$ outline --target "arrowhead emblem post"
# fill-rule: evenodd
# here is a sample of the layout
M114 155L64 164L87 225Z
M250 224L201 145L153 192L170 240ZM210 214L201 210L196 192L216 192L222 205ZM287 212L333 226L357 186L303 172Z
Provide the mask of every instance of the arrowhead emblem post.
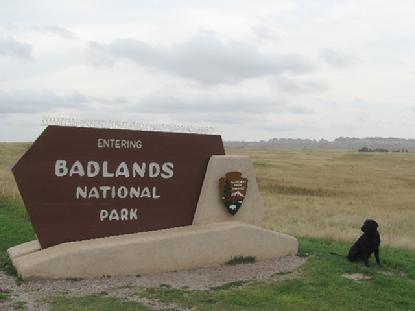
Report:
M226 208L233 217L238 211L241 207L247 191L248 180L247 178L243 178L241 172L229 172L223 177L219 179L219 189L221 198Z

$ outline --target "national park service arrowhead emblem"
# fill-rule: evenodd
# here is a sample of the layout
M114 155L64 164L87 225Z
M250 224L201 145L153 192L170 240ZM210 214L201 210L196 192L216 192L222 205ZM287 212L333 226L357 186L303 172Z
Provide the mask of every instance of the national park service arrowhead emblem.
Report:
M229 172L223 177L219 179L219 189L221 198L225 205L229 213L234 216L239 210L246 195L247 190L248 178L243 178L241 172Z

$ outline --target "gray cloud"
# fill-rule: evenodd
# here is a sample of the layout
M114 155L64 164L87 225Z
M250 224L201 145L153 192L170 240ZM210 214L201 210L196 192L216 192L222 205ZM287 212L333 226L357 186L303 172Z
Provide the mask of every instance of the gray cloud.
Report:
M33 30L43 33L50 33L58 36L64 39L67 39L72 40L77 38L76 34L67 29L63 27L52 25L37 25L32 27Z
M289 105L291 106L287 107L287 112L294 114L311 114L315 111L307 107L299 105Z
M253 114L260 114L272 111L280 111L285 104L285 103L272 97L246 96L226 97L207 95L202 95L195 98L180 97L154 96L147 97L142 100L139 108L141 112L152 113L165 113L182 114L200 112L207 114L214 113L230 113L235 115L244 113Z
M233 96L231 97L207 95L202 95L195 98L182 97L153 96L142 99L139 104L131 105L128 109L131 111L139 111L140 113L163 114L167 114L175 120L182 122L187 121L195 122L195 120L212 123L220 123L235 124L237 123L246 124L252 121L266 120L267 115L275 113L286 114L301 114L310 113L314 112L299 105L292 105L282 100L275 97L263 96Z
M316 93L324 91L328 89L327 85L319 81L311 80L303 80L299 81L282 76L275 78L278 89L282 92L296 95L297 94Z
M11 56L26 60L31 60L32 58L31 54L32 50L32 49L31 45L24 43L18 41L11 37L0 37L0 56Z
M128 116L123 116L127 118L132 116L150 118L166 117L174 122L199 124L200 122L205 123L221 125L222 124L242 124L246 125L255 123L260 127L270 114L278 114L301 115L315 113L306 107L299 104L290 104L280 98L271 96L239 95L229 96L202 92L202 93L196 96L179 95L167 96L154 94L135 101L124 97L101 98L95 97L87 98L93 105L89 107L89 111L95 115L105 111L105 115L111 114L113 116L124 112L128 112Z
M94 64L108 65L118 60L128 60L141 65L152 67L184 77L192 79L204 84L236 83L240 80L270 75L277 75L285 72L296 73L302 73L311 71L312 67L307 61L295 54L285 54L273 55L261 53L256 47L248 43L235 41L223 42L210 35L194 36L188 41L169 48L154 47L144 42L133 39L116 39L107 44L91 42L88 49L92 55Z
M261 124L261 129L268 132L273 133L283 133L288 132L305 131L309 132L310 130L314 130L315 128L316 127L309 123L305 124L306 123L299 123L298 121L294 121L290 122L286 121L286 122L277 123L273 122L269 122ZM281 134L276 135L280 137L281 137Z
M359 58L353 55L333 50L329 48L326 48L321 50L320 54L320 58L327 63L332 66L341 68L342 67L349 67L349 66L357 64L359 62Z
M264 25L256 25L252 27L252 29L258 39L265 41L277 41L280 39L278 33L272 29Z
M76 93L70 95L64 96L57 95L53 93L49 93L45 92L41 93L24 91L16 92L4 92L0 91L0 114L7 114L18 113L22 114L46 112L58 108L78 108L87 105L89 99L84 96Z

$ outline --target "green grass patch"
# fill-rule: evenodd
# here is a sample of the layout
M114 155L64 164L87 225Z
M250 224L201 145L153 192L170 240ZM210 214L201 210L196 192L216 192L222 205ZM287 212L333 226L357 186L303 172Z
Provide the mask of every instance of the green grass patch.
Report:
M235 256L237 257L233 257L227 262L225 263L228 265L247 264L248 264L257 262L256 261L256 257L252 256Z
M26 302L22 301L16 301L12 304L13 310L18 311L16 310L20 310L22 311L27 310L27 306Z
M220 286L212 287L209 289L214 290L223 290L232 288L237 287L243 286L248 281L233 281L235 282L230 282L222 285Z
M11 263L6 251L8 248L16 245L25 242L35 239L35 235L32 226L24 208L22 201L6 197L0 197L0 268L10 274L16 275L15 270Z
M51 311L112 311L116 310L129 311L146 311L150 309L136 302L129 301L117 298L114 298L101 295L90 295L88 296L79 297L69 296L60 296L54 297L48 300L51 307Z
M140 294L149 298L157 299L166 303L173 303L197 310L334 310L415 310L415 256L415 252L405 250L382 248L381 253L383 260L383 266L379 269L372 261L372 265L368 268L359 263L350 263L344 257L348 249L348 244L316 239L302 238L300 242L300 254L308 254L307 262L300 270L302 276L296 279L283 281L249 282L241 286L226 286L208 291L193 291L168 288L143 290ZM359 273L369 276L370 280L358 282L342 277L348 273Z
M10 296L10 291L6 289L1 289L0 287L0 302L3 301L8 300Z

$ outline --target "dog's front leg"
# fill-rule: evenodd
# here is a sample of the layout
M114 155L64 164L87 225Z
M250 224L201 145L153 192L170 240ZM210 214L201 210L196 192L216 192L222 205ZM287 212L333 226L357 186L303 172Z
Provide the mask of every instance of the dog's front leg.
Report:
M374 251L375 256L376 260L376 262L379 266L381 265L379 255L379 248L376 248Z
M368 254L367 250L364 246L362 249L362 251L363 259L366 266L369 267Z

